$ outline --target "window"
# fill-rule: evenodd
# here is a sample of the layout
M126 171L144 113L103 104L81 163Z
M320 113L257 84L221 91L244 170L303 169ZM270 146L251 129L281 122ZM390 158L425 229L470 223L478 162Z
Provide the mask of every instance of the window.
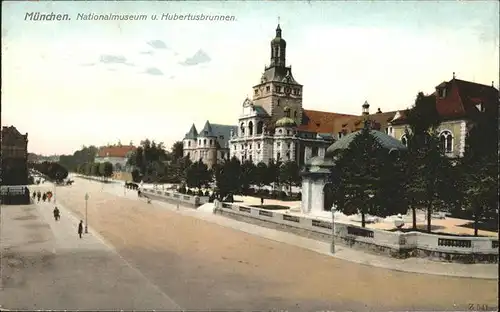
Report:
M281 156L279 152L278 151L276 159L279 160L281 159Z
M446 153L451 153L453 150L453 137L451 132L447 130L445 130L441 132L439 137L440 139L440 146L442 150Z
M206 139L203 140L203 145L206 146Z
M445 98L447 93L446 87L444 87L439 90L439 95L441 98Z
M260 120L257 124L257 134L262 134L263 132L263 122L261 121Z
M281 86L276 86L276 91L277 93L281 93Z
M192 146L191 145L191 142L189 140L188 142L188 147Z
M280 99L278 99L277 101L277 105L279 108L280 104Z
M259 142L257 145L257 149L260 149L260 145L261 146Z
M254 92L255 95L258 95L258 89L255 89Z
M250 136L254 135L253 134L253 123L251 120L248 125L249 133Z
M249 155L249 160L252 161L252 155Z
M287 145L288 150L289 149L291 148L291 144L289 142Z
M280 134L282 134L282 129L279 129L278 132Z
M290 130L287 130L287 135L290 135Z
M240 132L242 136L245 134L244 123L241 123L240 128Z
M277 142L276 145L278 147L282 146L281 145L280 142Z
M209 141L210 147L212 145L213 141L211 138Z
M318 156L319 149L317 148L319 147L313 147L312 150L312 157Z
M286 159L289 160L290 158L290 152L287 152L286 155Z
M270 86L266 86L266 92L269 93L270 91Z
M244 146L242 144L241 147L242 151L244 148Z
M294 118L297 118L298 117L298 113L296 110L294 113Z

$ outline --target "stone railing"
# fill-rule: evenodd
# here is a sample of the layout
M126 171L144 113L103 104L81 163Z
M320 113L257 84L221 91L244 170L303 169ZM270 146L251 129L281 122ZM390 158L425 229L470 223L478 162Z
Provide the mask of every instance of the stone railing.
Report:
M385 253L397 258L418 257L423 257L441 260L468 263L484 262L493 263L498 263L498 237L467 237L440 235L417 232L394 232L377 229L364 228L360 226L335 222L335 242L358 249L366 249L379 253ZM332 222L305 217L291 215L286 213L266 210L240 204L222 203L219 212L227 216L268 227L281 229L305 236L318 238L325 241L331 241L332 233Z
M183 204L187 204L191 206L197 207L204 204L209 202L209 196L203 196L191 195L183 194L171 191L166 191L146 188L142 188L141 191L144 195L149 196L153 196L161 200L174 203L178 202Z

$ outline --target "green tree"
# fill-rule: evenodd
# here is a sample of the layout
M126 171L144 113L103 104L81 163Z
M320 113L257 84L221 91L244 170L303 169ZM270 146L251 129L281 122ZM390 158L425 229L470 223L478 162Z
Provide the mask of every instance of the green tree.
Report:
M334 191L334 202L339 210L345 214L350 215L358 213L361 214L362 227L366 226L365 217L367 213L387 215L385 211L386 207L376 207L377 202L381 202L375 197L377 193L381 194L379 188L381 169L380 171L379 160L382 153L387 153L378 140L371 134L367 122L365 126L358 135L354 137L348 148L344 150L336 164L335 177L331 178L342 185L342 187Z
M251 185L255 183L256 179L256 167L253 163L253 162L248 160L242 163L241 166L241 181L240 179L241 186L241 190L243 194L247 194L248 191Z
M109 162L99 163L99 174L105 179L106 179L112 176L113 172L113 167L112 163Z
M267 173L265 177L266 183L266 185L272 185L274 191L276 187L280 185L280 168L282 163L279 159L276 161L273 159L271 159L268 165L268 169Z
M188 187L195 187L199 189L211 182L211 178L210 173L206 164L201 160L192 164L187 170L186 183Z
M230 160L225 160L223 164L216 168L215 177L216 175L216 185L219 192L222 198L230 194L237 194L241 188L241 182L242 170L240 161L235 157L233 156Z
M100 170L99 172L100 166L100 164L98 163L93 163L92 162L91 167L90 175L98 177L99 175L100 177Z
M280 167L280 181L288 186L290 193L292 192L292 186L295 185L299 184L301 179L299 173L300 169L298 165L295 161L287 161L283 163L282 163Z
M490 219L494 218L498 219L498 148L497 138L491 134L498 131L498 113L483 114L476 116L475 123L468 133L466 139L465 152L460 164L455 167L460 170L463 187L464 202L467 209L472 212L474 220L474 236L478 235L479 222L483 218Z
M263 162L259 162L256 167L255 170L255 183L259 188L260 189L267 184L269 179L265 178L268 176L268 166Z
M176 141L172 146L171 150L172 160L175 161L183 157L183 142L181 141Z

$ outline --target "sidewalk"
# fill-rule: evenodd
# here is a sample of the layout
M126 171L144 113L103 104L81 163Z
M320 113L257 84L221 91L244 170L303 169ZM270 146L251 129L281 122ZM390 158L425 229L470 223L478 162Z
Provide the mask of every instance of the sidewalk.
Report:
M2 288L0 292L0 305L1 309L20 310L134 310L138 309L157 310L180 309L176 303L127 262L89 228L89 232L80 239L77 233L79 219L57 203L62 218L56 222L53 217L54 203L42 203L37 205L17 206L2 206L1 248L2 268Z
M320 241L277 230L261 227L248 223L209 213L186 207L180 206L178 211L176 205L171 204L153 199L152 204L166 208L172 211L176 211L180 214L193 217L258 236L272 240L292 245L306 249L339 259L365 265L412 273L428 274L469 278L490 279L498 279L498 264L465 264L440 262L419 258L396 259L385 256L368 253L339 245L336 246L336 251L333 256L330 252L330 244ZM124 196L115 191L109 190L107 191L120 196Z

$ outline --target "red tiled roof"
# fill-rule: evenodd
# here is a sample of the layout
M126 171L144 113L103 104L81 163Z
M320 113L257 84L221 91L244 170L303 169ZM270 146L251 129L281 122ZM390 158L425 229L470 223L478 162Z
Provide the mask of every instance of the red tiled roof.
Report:
M498 105L498 90L491 86L475 83L454 78L447 82L443 82L436 86L436 91L432 93L436 98L436 110L443 120L449 119L462 118L478 112L476 105L482 103L488 111L489 109L496 110ZM441 98L438 89L446 88L446 94L444 98ZM406 121L402 110L402 118L398 119L395 123L403 123Z
M305 131L319 133L333 133L335 121L341 118L348 117L353 117L356 115L342 114L329 112L310 110L303 110L302 124L297 128L301 131Z
M137 148L133 146L111 146L107 147L101 147L98 152L98 157L120 157L124 158L129 152L133 151Z
M363 128L364 126L364 121L366 117L370 120L372 125L373 129L380 130L387 127L388 123L392 121L393 117L396 115L397 111L389 111L391 112L377 113L371 114L367 116L354 116L341 118L335 120L333 129L334 133L340 133L338 132L349 133L354 132Z

